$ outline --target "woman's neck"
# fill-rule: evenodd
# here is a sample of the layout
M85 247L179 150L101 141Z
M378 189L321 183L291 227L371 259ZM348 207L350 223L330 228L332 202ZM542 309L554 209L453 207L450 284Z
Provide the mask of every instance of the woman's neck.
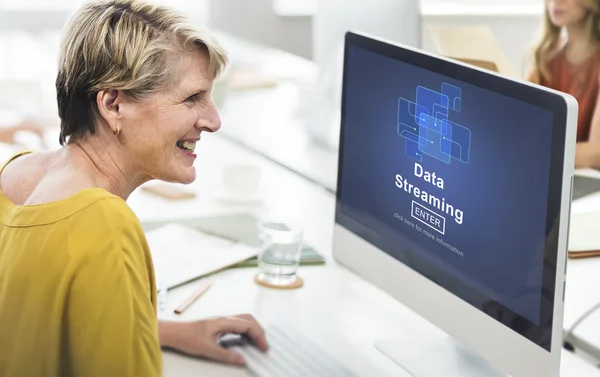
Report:
M579 64L585 61L594 53L597 46L587 35L583 25L576 25L567 27L567 38L568 38L565 50L566 57L569 62L573 64Z
M140 185L149 180L141 175L132 174L125 165L123 156L119 156L118 151L110 149L110 143L102 143L94 137L85 137L80 140L68 144L64 149L68 156L69 162L74 165L80 170L93 186L103 188L112 193L126 200L131 193Z

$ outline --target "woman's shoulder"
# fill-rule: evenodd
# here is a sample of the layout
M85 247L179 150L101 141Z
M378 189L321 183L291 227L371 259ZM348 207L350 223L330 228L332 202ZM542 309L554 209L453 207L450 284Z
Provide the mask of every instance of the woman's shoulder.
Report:
M138 232L142 231L142 227L138 218L126 202L121 198L110 193L103 189L95 188L91 188L81 191L81 198L84 202L80 209L72 215L73 219L70 223L84 224L89 227L90 231L98 231L107 232L106 235L114 235L121 234L125 232Z
M99 256L103 259L111 260L116 258L122 260L135 261L134 264L139 266L146 265L149 258L149 249L145 234L138 218L124 200L107 192L103 194L101 189L94 189L88 195L97 195L97 200L89 201L89 205L72 215L68 220L63 222L63 227L68 227L68 231L70 242L80 257L93 259Z
M57 241L65 243L64 238L68 239L68 257L72 264L74 272L87 284L95 279L105 280L104 284L122 289L124 284L135 284L146 292L153 292L155 288L152 256L141 224L137 217L123 199L109 195L102 196L101 190L97 190L92 194L98 194L100 198L80 211L67 221L63 221L64 226L70 227L62 240Z
M27 166L34 165L38 165L46 158L45 153L41 152L36 152L32 150L23 149L17 150L17 148L13 146L10 146L10 149L2 149L0 156L0 172L4 172L6 170L13 170L20 171L24 170L23 165ZM15 169L12 167L19 166L19 168ZM26 164L22 164L25 160ZM3 174L4 177L7 174Z

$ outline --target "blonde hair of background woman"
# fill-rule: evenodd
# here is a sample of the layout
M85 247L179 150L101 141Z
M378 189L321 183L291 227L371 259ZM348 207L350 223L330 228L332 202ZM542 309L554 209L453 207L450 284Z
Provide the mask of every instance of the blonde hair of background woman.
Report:
M532 50L532 80L536 83L540 83L542 78L551 83L552 79L549 69L548 64L559 49L563 46L562 33L562 29L556 26L552 23L547 6L543 17L541 38ZM581 4L588 12L584 27L586 31L586 35L593 44L600 44L600 0L579 0Z

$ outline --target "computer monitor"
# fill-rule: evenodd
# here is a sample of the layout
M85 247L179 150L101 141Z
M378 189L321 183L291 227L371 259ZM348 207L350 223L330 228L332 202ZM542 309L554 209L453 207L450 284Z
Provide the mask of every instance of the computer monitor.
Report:
M567 242L574 157L577 101L571 96L520 81L363 34L347 32L345 41L338 179L333 252L337 261L375 284L452 337L456 344L478 356L478 361L460 356L439 373L439 377L472 376L554 377L559 375ZM416 342L380 342L375 346L418 377L420 365L411 365L411 359L401 360L405 347L416 348ZM440 362L440 354L429 356L429 366Z

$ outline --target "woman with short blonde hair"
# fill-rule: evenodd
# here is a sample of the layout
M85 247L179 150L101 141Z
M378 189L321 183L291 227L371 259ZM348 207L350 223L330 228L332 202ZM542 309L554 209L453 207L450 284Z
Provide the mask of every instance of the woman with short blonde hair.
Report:
M156 285L150 252L140 223L125 201L138 186L153 179L190 184L195 179L194 150L202 132L216 132L220 127L220 119L211 97L213 83L228 61L225 51L209 32L193 25L168 8L131 0L97 1L84 4L69 21L62 44L56 85L59 114L61 119L60 150L42 153L21 152L12 157L0 170L0 350L0 377L28 376L51 377L87 376L159 376L162 372L160 346L174 348L182 352L240 365L245 362L240 355L222 348L216 343L221 334L231 332L249 335L262 350L267 348L263 330L251 315L243 315L188 322L160 322L156 315Z

